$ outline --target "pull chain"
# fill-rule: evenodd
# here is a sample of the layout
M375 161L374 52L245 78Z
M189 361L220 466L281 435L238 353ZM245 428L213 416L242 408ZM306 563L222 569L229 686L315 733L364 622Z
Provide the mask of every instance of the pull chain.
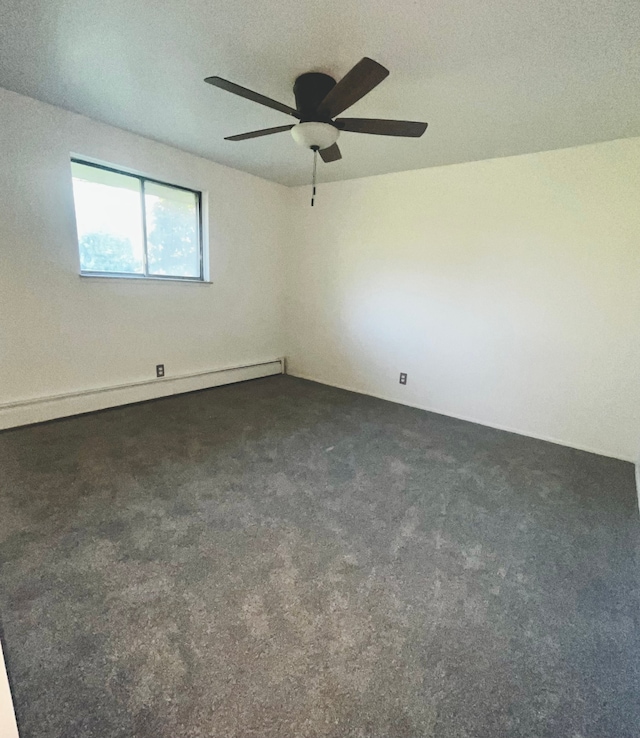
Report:
M316 193L316 184L317 162L317 158L318 148L313 146L314 156L313 168L312 191L311 206L314 206L314 201Z

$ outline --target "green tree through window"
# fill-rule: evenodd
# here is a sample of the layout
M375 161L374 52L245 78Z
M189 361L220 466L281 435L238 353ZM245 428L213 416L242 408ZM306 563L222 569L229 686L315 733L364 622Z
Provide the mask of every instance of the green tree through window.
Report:
M148 269L150 274L193 276L194 271L200 271L197 233L194 203L164 199L159 199L151 206L150 219L152 226L147 238L148 254Z
M134 253L132 244L130 240L102 232L95 232L83 235L79 243L81 258L81 267L83 271L108 272L136 273L141 270L141 266Z

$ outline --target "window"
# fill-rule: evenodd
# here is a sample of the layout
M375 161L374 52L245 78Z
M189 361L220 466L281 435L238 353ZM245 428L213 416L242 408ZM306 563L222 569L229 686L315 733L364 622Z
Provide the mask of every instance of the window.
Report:
M204 272L201 227L201 193L181 187L159 182L148 178L77 160L71 160L72 176L81 270L82 275L111 276L204 281Z

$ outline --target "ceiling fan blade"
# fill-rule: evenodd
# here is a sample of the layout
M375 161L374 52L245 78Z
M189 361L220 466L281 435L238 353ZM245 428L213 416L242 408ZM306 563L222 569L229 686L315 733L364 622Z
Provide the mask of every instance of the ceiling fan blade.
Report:
M333 118L348 108L372 90L389 75L389 71L381 65L368 57L364 57L336 84L319 105L318 112L323 117Z
M205 79L204 81L214 86L270 108L274 109L292 116L296 118L300 117L296 110L279 102L217 76L213 76Z
M408 137L419 137L424 133L427 128L427 123L408 121L387 120L379 119L345 118L339 118L334 122L340 130L352 132L380 135Z
M263 129L250 132L227 137L225 137L225 140L232 141L240 141L269 135L293 129L293 123L292 125L288 125L271 128Z
M333 145L327 148L319 150L319 152L322 159L325 163L330 163L341 159L342 158L340 150L337 144L333 144Z

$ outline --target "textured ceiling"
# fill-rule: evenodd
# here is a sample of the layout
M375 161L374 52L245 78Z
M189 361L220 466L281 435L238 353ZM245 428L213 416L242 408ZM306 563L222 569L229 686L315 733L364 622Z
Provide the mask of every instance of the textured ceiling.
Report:
M298 74L315 69L340 77L363 56L371 56L392 71L380 86L349 110L348 116L404 118L429 121L429 129L421 139L397 139L349 133L340 136L343 161L321 166L321 182L564 147L640 134L640 2L636 0L328 0L273 0L269 2L219 0L0 0L0 85L289 186L310 180L311 154L297 147L288 133L237 143L223 141L223 136L291 122L288 117L204 84L203 77L216 74L293 105L292 84Z

